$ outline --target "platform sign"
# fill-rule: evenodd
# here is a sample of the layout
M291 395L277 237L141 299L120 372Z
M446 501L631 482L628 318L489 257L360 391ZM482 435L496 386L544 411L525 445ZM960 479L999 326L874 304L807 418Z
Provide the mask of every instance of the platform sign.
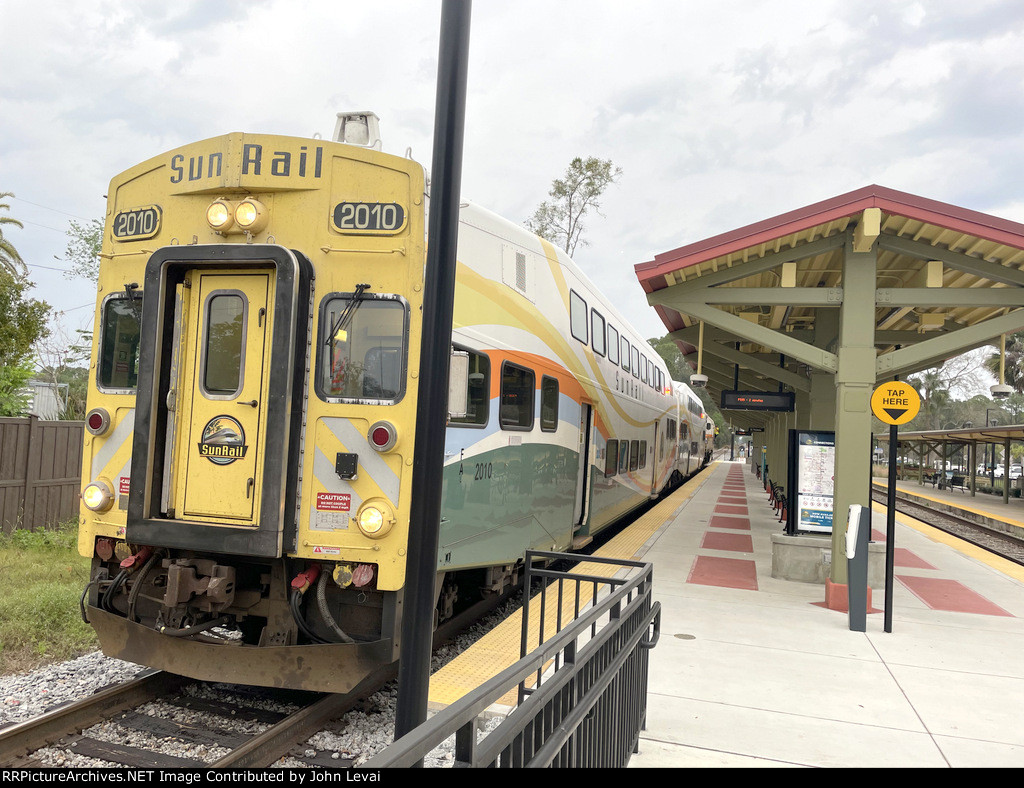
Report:
M887 512L885 588L884 632L892 632L892 610L895 538L896 469L898 453L898 426L908 423L918 414L921 404L920 396L914 388L905 382L896 380L880 384L873 393L871 399L871 407L874 415L889 426L888 447Z
M831 533L833 528L834 483L835 469L835 432L828 431L790 430L789 437L788 511L787 532L791 534L802 533Z
M897 381L882 383L874 391L871 398L871 406L873 414L884 423L893 426L903 425L909 422L918 414L921 404L920 396L914 388L905 382Z

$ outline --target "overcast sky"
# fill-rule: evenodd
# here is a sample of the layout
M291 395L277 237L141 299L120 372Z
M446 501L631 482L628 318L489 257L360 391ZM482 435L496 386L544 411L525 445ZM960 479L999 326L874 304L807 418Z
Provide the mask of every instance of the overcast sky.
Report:
M602 217L592 215L577 262L645 336L661 336L666 330L645 299L632 267L662 252L873 183L1024 222L1024 4L1020 0L893 2L878 0L674 0L615 2L600 0L477 0L473 6L462 196L515 221L524 222L574 156L610 158L624 173L603 199ZM37 297L64 311L69 327L91 326L94 291L86 280L69 280L60 273L68 219L102 217L110 178L134 164L182 144L233 131L330 136L338 110L372 110L380 116L385 150L430 164L441 0L239 0L157 2L109 0L0 0L0 192L15 192L10 214L26 223L6 233L29 263Z

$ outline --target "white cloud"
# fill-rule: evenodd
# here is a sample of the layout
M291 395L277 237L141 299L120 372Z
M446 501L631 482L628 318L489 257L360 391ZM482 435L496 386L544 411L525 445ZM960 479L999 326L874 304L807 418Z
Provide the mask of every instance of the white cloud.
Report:
M476 2L473 7L463 195L518 222L527 217L574 155L610 157L625 173L606 195L602 218L590 219L589 241L577 259L600 288L621 295L624 311L646 335L664 331L636 281L633 266L663 251L874 182L982 211L1019 211L1024 101L1024 12L1011 2L881 2L724 0L718 3L532 1ZM123 169L184 142L238 130L304 135L330 132L339 109L372 109L381 116L385 150L430 162L440 4L413 0L183 3L71 2L30 3L6 0L0 38L5 87L0 97L0 191L83 218L102 215L108 179ZM50 265L63 250L67 216L15 200L16 216L32 222L13 239L31 263ZM92 297L54 272L36 268L37 294L66 309Z

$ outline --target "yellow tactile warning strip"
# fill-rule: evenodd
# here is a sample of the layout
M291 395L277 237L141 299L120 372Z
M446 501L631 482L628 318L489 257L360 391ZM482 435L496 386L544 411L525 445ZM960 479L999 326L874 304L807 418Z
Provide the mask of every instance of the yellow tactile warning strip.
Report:
M921 521L897 511L895 521L914 529L935 541L948 546L1010 577L1020 581L1024 581L1024 567L994 555L986 550L937 529ZM888 510L882 503L872 503L873 511L885 514Z
M446 707L519 660L522 629L522 613L520 609L480 639L469 649L458 656L430 677L429 706L433 709ZM648 511L597 551L596 556L632 560L640 558L650 540L696 492L714 470L716 462L694 477L675 492ZM531 599L529 642L533 647L537 644L540 628L540 596ZM605 577L613 575L617 567L585 561L571 572ZM571 617L575 602L575 583L567 583L563 593L563 622ZM549 592L548 607L545 611L544 633L548 636L555 631L558 612ZM579 583L581 609L589 602L594 587L589 583ZM516 706L516 694L513 690L497 702L501 705Z
M952 502L948 500L930 496L922 492L906 489L897 485L897 489L916 498L921 498L929 501L946 505L953 505L957 508L985 517L992 519L1024 529L1024 522L997 513L990 510L982 509ZM881 489L886 489L886 484L878 481L873 481L874 486Z

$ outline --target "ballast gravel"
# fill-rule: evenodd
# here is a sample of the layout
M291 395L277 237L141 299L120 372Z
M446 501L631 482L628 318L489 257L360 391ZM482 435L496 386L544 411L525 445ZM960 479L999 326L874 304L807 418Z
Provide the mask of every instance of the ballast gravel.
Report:
M77 700L106 687L130 680L146 670L139 665L94 653L22 674L0 676L0 728L27 720L64 703ZM391 682L369 698L359 710L353 710L305 743L307 757L320 752L358 767L393 742L395 713L398 696L397 682ZM131 746L210 764L230 751L211 744L165 739L120 724L116 718L87 728L83 735L103 741ZM267 729L267 724L227 718L154 701L135 711L200 729L254 735ZM522 603L514 600L449 644L435 650L432 660L432 672L451 660ZM233 703L287 713L298 708L287 703L232 693L231 686L199 683L186 686L184 693L209 699L230 699ZM83 756L66 747L50 747L37 751L32 757L45 766L63 768L102 768L120 765ZM454 736L426 757L423 764L429 768L454 766ZM306 767L303 762L287 756L274 765L280 767ZM501 720L492 720L487 727L492 728Z

